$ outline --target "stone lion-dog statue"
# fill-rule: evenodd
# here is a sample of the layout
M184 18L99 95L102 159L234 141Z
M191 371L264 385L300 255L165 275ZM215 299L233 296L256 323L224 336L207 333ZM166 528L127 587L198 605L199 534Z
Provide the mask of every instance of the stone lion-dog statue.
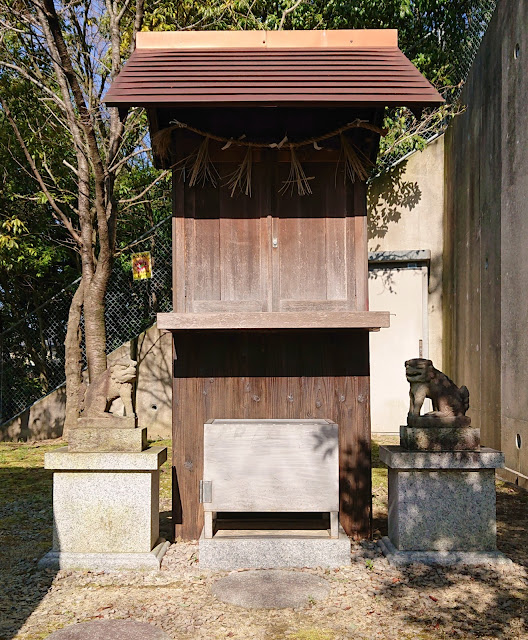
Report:
M96 377L87 388L81 406L82 418L113 418L109 410L113 401L120 397L123 402L126 417L130 417L135 415L132 401L133 383L136 379L136 372L137 362L129 359L119 361L113 364L105 371Z
M410 385L410 402L409 419L420 415L421 409L426 398L432 399L433 411L426 414L427 417L448 418L454 418L465 415L469 407L469 392L466 386L459 387L443 373L435 368L431 360L420 358L405 361L406 377Z

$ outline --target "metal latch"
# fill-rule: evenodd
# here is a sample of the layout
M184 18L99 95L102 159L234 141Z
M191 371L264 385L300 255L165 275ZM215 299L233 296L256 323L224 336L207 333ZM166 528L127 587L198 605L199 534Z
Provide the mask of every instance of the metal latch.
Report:
M200 480L199 485L199 499L200 503L208 503L212 502L212 481L208 481Z

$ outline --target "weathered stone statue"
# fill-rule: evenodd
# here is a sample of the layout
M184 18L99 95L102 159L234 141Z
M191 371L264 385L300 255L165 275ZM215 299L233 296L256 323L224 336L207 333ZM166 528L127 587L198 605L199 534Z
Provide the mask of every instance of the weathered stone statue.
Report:
M410 384L410 408L407 421L408 426L469 426L471 419L465 415L469 407L469 392L466 386L458 387L443 373L434 367L431 360L417 358L405 361L406 375L407 379ZM432 399L433 411L420 417L420 412L426 398Z
M113 401L120 397L123 402L127 423L130 424L130 418L135 418L132 399L133 383L136 378L136 370L137 362L130 360L122 360L113 364L104 372L95 378L87 388L81 406L81 415L80 422L86 424L89 420L93 423L97 420L97 426L117 426L116 422L123 421L122 417L111 414L109 410Z
M108 369L93 380L86 390L81 407L81 415L77 422L77 427L69 431L68 438L69 452L142 452L147 446L146 428L137 428L137 418L133 406L133 384L136 378L136 372L137 362L130 359L123 359L112 364ZM109 411L113 401L121 397L125 412L124 416L113 414Z
M406 375L407 379L410 384L410 414L419 416L423 404L426 398L431 399L433 406L433 412L426 414L441 417L464 416L469 407L469 392L466 386L458 387L443 373L434 367L431 360L418 358L405 361Z
M400 427L400 442L402 447L411 450L433 451L478 450L480 446L480 429L471 427L471 418L465 415L469 407L469 392L466 386L459 387L443 373L434 367L431 360L418 358L405 361L406 377L410 385L410 408L407 418L407 426ZM419 415L426 397L432 400L433 412Z

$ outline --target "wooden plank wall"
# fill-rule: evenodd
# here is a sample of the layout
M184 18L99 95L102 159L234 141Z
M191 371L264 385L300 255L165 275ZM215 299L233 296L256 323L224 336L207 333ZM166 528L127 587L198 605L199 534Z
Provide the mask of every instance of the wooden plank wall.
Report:
M340 508L341 522L347 533L357 538L369 537L371 526L370 425L369 404L369 332L360 330L283 330L279 331L174 331L173 442L173 511L176 535L184 539L195 539L200 535L203 524L203 511L199 501L199 484L203 471L203 424L211 418L327 418L339 424Z
M289 163L270 160L266 154L261 153L262 162L254 161L252 197L236 194L232 199L228 188L207 184L192 188L183 184L180 172L175 171L173 180L174 216L173 255L174 311L184 313L274 311L368 311L367 290L368 259L367 254L366 189L365 183L344 184L342 177L336 177L336 157L330 155L327 162L313 162L313 155L307 155L306 168L313 194L300 197L296 192L278 195L278 189L288 180ZM236 163L215 163L219 173L225 176L236 170Z

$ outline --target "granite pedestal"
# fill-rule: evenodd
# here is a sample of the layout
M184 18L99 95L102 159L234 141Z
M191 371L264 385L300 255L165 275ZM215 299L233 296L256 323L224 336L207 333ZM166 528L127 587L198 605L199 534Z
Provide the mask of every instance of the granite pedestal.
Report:
M147 448L147 428L121 428L111 427L107 428L79 426L70 430L68 438L68 450L71 452L140 452Z
M460 451L464 450L475 451L480 449L480 429L469 426L459 427L439 426L414 427L405 425L400 427L400 444L404 449L414 451Z
M101 570L140 569L159 569L161 559L169 544L159 537L159 468L167 460L167 450L163 447L155 447L136 453L113 452L109 453L72 452L65 448L45 454L45 469L54 469L53 490L53 549L40 560L40 566L68 569Z
M199 549L200 567L224 570L247 569L266 569L316 567L333 568L349 565L351 560L350 541L343 529L339 527L338 538L331 538L329 532L282 532L283 535L270 535L270 531L254 532L229 532L234 535L224 537L216 535L211 538L205 538L203 532L199 541Z
M501 452L486 448L475 451L409 451L397 446L380 447L380 458L389 468L389 489L388 538L382 541L382 548L388 559L396 564L419 562L430 564L452 564L503 561L504 557L496 549L495 469L504 466L504 456Z

